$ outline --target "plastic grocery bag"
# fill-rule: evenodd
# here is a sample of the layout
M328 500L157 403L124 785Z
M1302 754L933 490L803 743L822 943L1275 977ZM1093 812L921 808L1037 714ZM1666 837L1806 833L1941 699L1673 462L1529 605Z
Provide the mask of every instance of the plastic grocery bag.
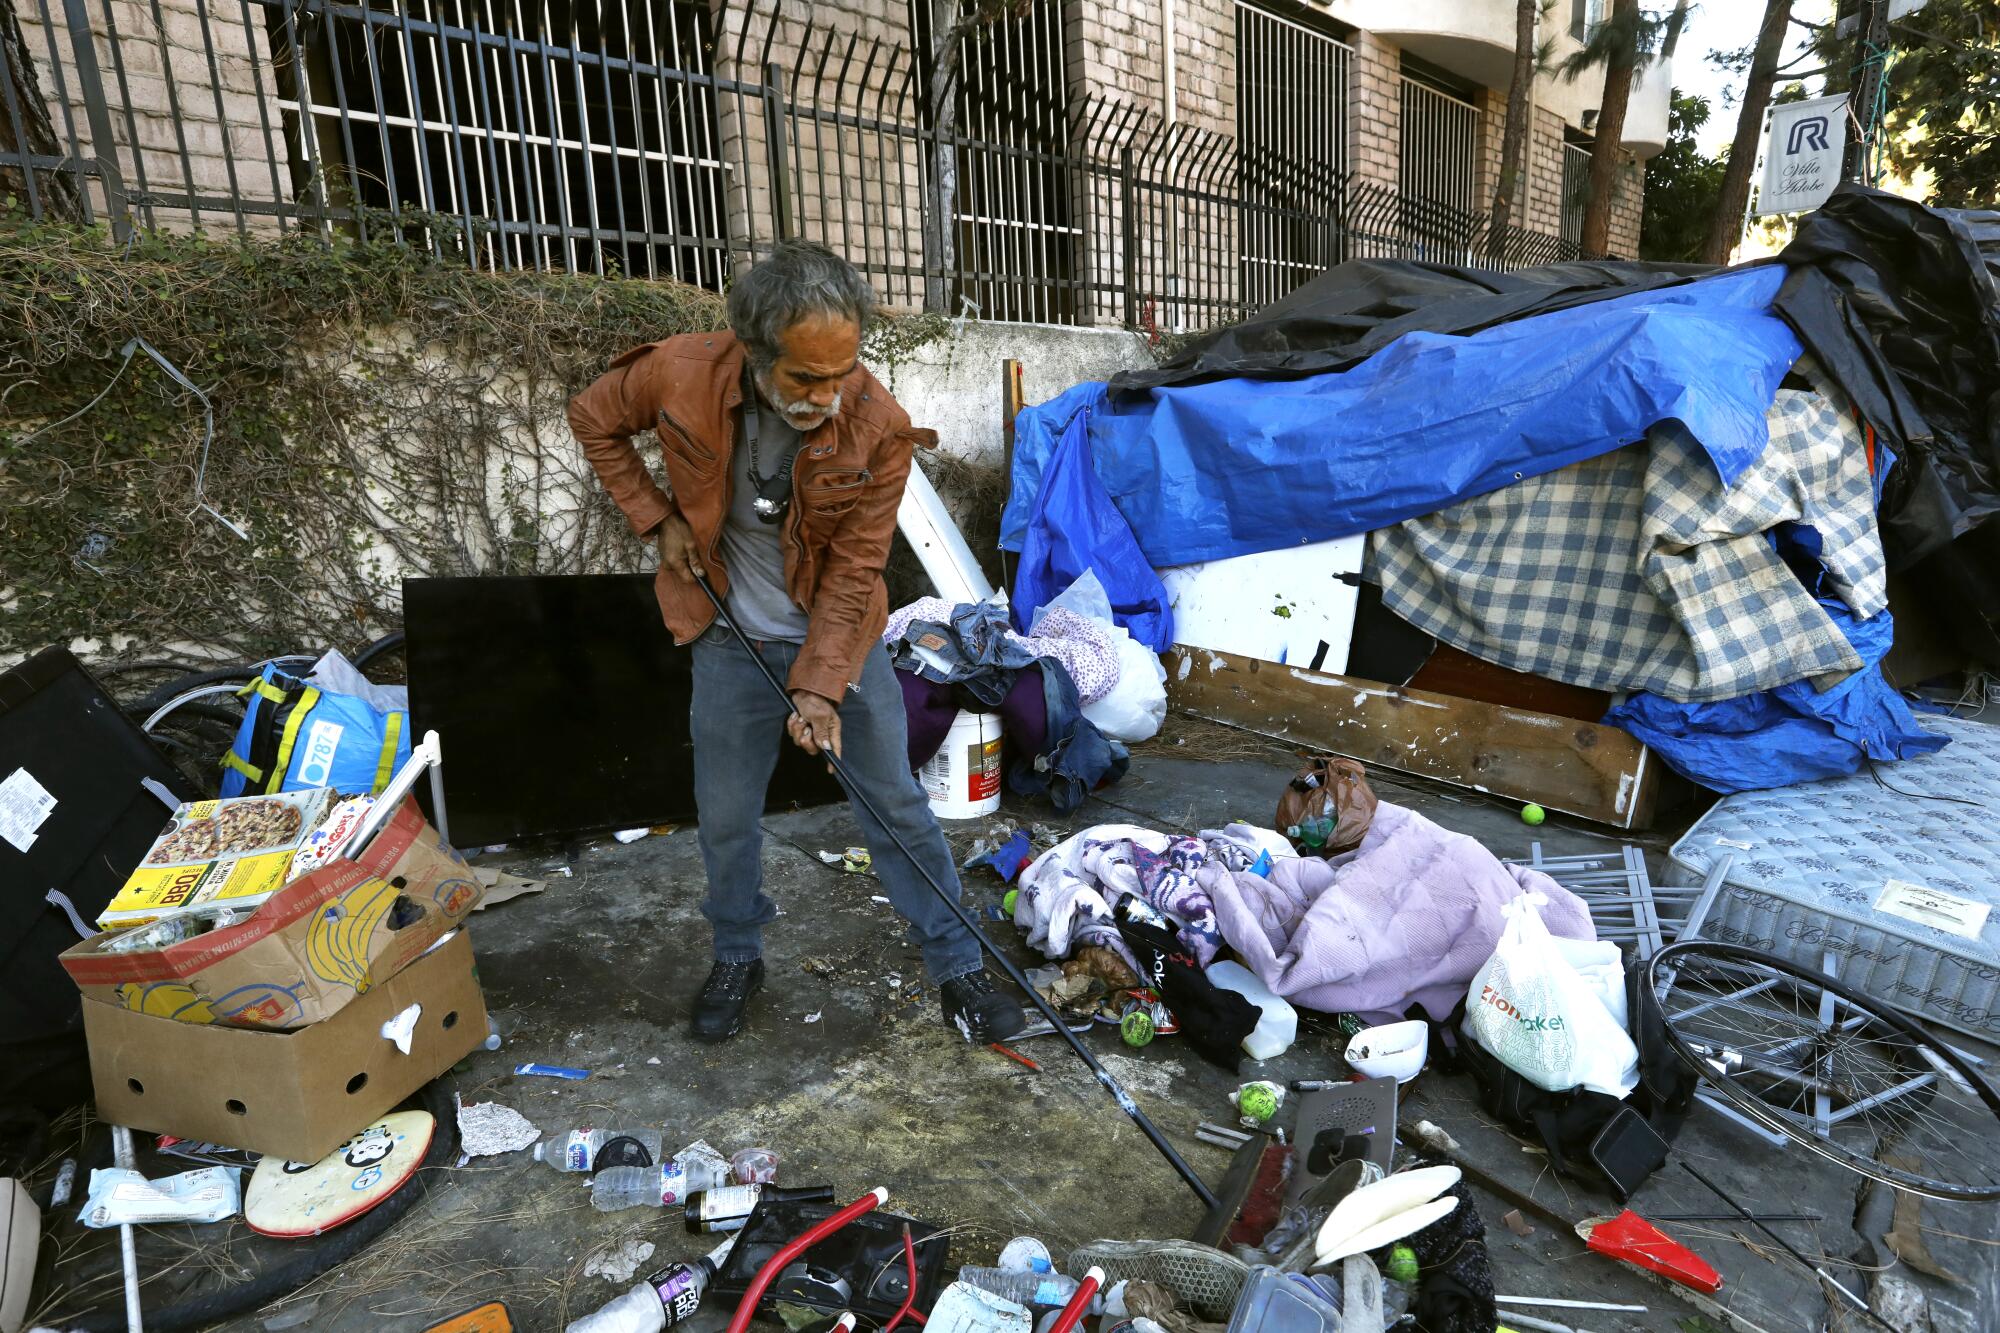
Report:
M1607 1006L1602 993L1571 964L1536 911L1546 897L1528 892L1501 906L1506 920L1495 951L1470 982L1465 1028L1484 1049L1530 1082L1550 1092L1579 1087L1619 1098L1627 1096L1638 1083L1638 1050L1623 1024Z
M1093 570L1086 570L1069 587L1036 612L1029 633L1038 634L1047 612L1060 608L1106 625L1117 650L1119 673L1116 685L1100 699L1082 706L1083 716L1109 738L1130 744L1150 739L1160 729L1166 712L1165 669L1156 653L1117 624L1104 585Z

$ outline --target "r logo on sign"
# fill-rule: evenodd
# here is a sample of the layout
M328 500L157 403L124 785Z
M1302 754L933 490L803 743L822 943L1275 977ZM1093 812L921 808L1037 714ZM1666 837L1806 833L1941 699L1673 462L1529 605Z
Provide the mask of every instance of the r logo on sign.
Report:
M1829 146L1828 139L1829 121L1823 116L1797 121L1790 128L1786 148L1788 155L1810 150L1826 151Z

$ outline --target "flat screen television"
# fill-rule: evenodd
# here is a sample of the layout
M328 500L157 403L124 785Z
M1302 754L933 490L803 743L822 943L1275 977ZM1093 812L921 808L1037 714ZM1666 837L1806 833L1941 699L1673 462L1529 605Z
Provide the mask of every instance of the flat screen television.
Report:
M471 848L535 836L576 834L694 818L690 723L690 649L676 646L662 620L649 575L612 575L410 578L403 583L407 670L413 728L440 733L449 836L456 847ZM838 801L842 793L822 765L787 743L770 787L767 808L789 808Z

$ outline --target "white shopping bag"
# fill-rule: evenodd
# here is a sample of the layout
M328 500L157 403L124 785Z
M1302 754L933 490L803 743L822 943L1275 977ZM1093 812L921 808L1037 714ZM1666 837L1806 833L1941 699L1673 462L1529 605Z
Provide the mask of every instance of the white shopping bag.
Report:
M1532 1084L1553 1092L1580 1087L1623 1099L1638 1083L1638 1052L1622 1021L1607 1005L1605 963L1595 959L1590 981L1573 966L1536 911L1546 898L1530 892L1502 906L1506 922L1494 953L1470 982L1465 1028L1485 1049Z

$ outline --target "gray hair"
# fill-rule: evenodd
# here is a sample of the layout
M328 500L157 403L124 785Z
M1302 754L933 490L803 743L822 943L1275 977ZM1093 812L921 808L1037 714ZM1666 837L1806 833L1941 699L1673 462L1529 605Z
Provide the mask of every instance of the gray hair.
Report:
M745 347L754 369L767 370L783 352L782 334L802 320L818 315L850 320L864 333L874 318L875 302L870 287L853 265L823 245L800 239L778 241L767 257L730 285L726 302L729 325Z

